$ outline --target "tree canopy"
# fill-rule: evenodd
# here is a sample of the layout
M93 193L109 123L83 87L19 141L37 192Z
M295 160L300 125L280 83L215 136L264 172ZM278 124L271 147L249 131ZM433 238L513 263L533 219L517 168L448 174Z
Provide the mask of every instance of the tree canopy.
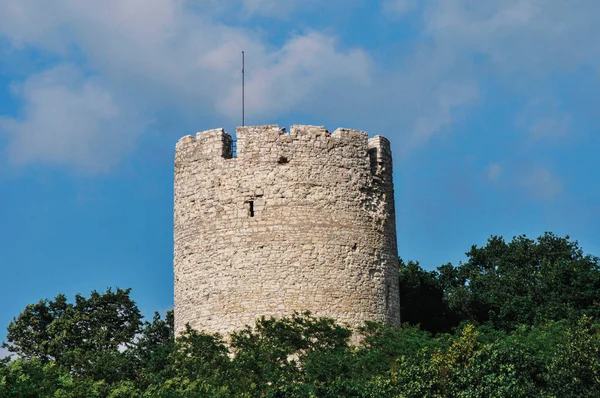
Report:
M425 329L434 333L448 331L462 321L471 321L505 330L513 330L521 324L535 324L546 321L567 319L574 321L584 315L597 319L600 314L600 266L598 257L584 254L577 242L570 241L568 236L563 238L547 233L535 240L520 236L507 243L502 237L492 236L484 247L473 246L466 254L468 260L455 266L448 264L438 267L436 271L426 272L417 263L400 261L401 314L403 321L420 325Z
M77 295L72 303L63 294L28 306L10 323L4 347L17 355L0 360L0 397L353 397L600 397L600 322L598 310L600 299L598 258L585 254L576 242L547 233L533 241L521 235L509 242L493 235L483 247L472 246L464 263L446 264L427 272L416 262L399 260L403 326L398 328L368 321L359 331L352 331L330 319L299 312L280 319L261 317L255 324L226 337L190 329L175 337L172 311L144 322L129 289L107 290L103 293L93 292L87 297Z

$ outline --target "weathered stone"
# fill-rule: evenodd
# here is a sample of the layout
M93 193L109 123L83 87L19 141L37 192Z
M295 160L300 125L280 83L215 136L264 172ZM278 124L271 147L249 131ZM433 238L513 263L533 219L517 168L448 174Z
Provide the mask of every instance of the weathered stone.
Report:
M253 324L256 317L289 315L293 311L310 311L317 315L328 316L353 327L362 326L365 320L388 322L396 325L400 322L392 163L389 141L380 135L370 139L365 132L339 128L326 138L324 128L317 126L291 126L289 136L280 136L276 125L237 128L237 157L233 157L232 137L221 129L210 130L184 137L176 145L175 164L174 253L175 293L175 326L178 333L189 323L195 329L226 334Z

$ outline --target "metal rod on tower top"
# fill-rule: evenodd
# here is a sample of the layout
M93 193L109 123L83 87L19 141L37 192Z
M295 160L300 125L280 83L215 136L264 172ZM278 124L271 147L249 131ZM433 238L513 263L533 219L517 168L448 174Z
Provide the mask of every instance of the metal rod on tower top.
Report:
M244 126L245 118L245 93L244 91L245 89L244 84L245 86L244 77L244 51L242 51L242 126Z

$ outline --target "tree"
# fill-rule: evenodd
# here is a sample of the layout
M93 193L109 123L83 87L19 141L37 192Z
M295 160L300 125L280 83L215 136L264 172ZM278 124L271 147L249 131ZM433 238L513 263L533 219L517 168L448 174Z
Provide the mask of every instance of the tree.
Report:
M591 318L584 315L577 323L568 330L563 342L558 348L548 367L546 375L552 396L561 397L600 397L600 325L594 324Z
M401 259L399 259L399 278L401 313L401 318L403 322L413 325L420 325L421 328L432 333L447 332L458 324L458 317L449 307L447 303L444 299L444 287L436 271L427 272L421 268L418 262L409 261L407 264Z
M183 397L210 396L221 397L234 396L230 391L230 386L235 378L232 372L231 360L228 356L229 352L221 336L217 334L211 335L193 330L188 324L184 333L178 336L169 354L165 361L162 369L148 369L149 373L154 371L153 382L146 390L148 396L157 397Z
M124 349L133 346L136 333L140 332L141 315L134 301L129 297L130 289L123 290L118 288L113 292L110 288L103 294L93 291L88 299L80 294L75 296L75 303L69 303L64 295L60 294L52 301L42 300L36 304L28 305L22 313L8 325L7 343L3 343L4 347L23 358L28 359L36 358L43 364L53 362L62 367L66 367L75 374L90 376L97 379L120 380L133 370Z
M351 331L337 324L330 318L312 316L309 312L295 313L291 316L279 319L262 317L256 321L254 330L249 327L231 335L231 346L235 354L233 364L239 377L238 383L242 391L255 391L260 396L270 391L277 391L284 396L291 395L290 388L298 389L299 385L314 384L324 385L332 382L345 369L343 365L333 369L329 366L333 363L340 365L339 358L348 349Z
M160 314L155 311L152 322L145 322L135 344L130 353L134 358L138 368L137 372L138 383L140 387L146 387L151 384L163 379L167 368L171 365L172 358L170 357L176 348L174 330L174 314L172 310L166 313L165 319L161 319Z
M0 365L0 397L7 398L31 398L46 397L81 398L110 397L110 387L103 381L96 381L86 378L75 377L65 368L59 366L54 362L43 363L37 358L26 359L19 358L4 365Z
M28 306L10 323L6 347L18 357L0 359L0 397L199 397L386 397L409 396L438 397L525 397L600 396L600 272L598 258L583 254L577 243L548 233L534 240L519 236L508 242L492 236L485 247L471 247L467 261L455 267L448 263L429 273L416 262L399 262L404 324L399 328L368 321L360 330L359 346L350 345L351 331L328 318L319 318L304 312L281 318L259 318L254 325L231 335L228 339L192 330L189 326L181 336L174 337L173 312L169 310L163 320L157 312L151 321L142 323L140 314L127 289L76 297L72 303L63 295Z
M357 353L361 361L361 369L367 369L372 373L383 373L391 371L396 365L397 360L404 356L416 356L425 349L426 351L434 348L432 339L430 333L420 330L418 326L413 326L406 324L399 328L372 322L366 322L365 326L360 328L360 332L363 337Z
M600 269L597 257L584 255L577 242L570 242L569 237L561 238L549 232L535 240L528 239L524 236L515 237L510 243L506 243L503 238L496 236L490 238L486 246L480 248L473 246L467 254L468 261L458 266L455 271L448 269L440 270L446 281L445 297L451 308L459 313L463 319L477 321L481 323L490 322L496 327L508 330L513 329L520 324L532 324L547 320L576 319L584 313L597 318L600 314Z

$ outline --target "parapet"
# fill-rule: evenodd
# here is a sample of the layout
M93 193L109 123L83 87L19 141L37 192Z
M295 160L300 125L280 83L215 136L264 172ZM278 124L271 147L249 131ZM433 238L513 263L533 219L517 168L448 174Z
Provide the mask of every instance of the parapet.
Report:
M386 181L391 182L392 178L392 168L393 166L392 161L391 146L389 140L382 136L378 135L368 140L368 144L371 169L371 173L375 176L378 176Z
M385 170L389 170L391 176L391 156L390 143L385 137L377 136L370 139L365 131L345 128L338 128L328 135L324 126L302 125L292 125L286 134L280 134L280 125L268 125L236 127L236 141L221 128L199 132L194 136L189 135L180 139L176 146L176 160L189 162L217 160L230 162L267 163L281 163L280 159L285 159L286 163L292 163L296 160L314 157L325 163L333 160L338 161L361 158L369 161L373 175L380 174Z
M233 140L230 134L219 128L196 133L196 136L188 135L183 137L176 143L176 163L182 156L188 161L203 161L210 160L217 158L229 159L233 157Z

